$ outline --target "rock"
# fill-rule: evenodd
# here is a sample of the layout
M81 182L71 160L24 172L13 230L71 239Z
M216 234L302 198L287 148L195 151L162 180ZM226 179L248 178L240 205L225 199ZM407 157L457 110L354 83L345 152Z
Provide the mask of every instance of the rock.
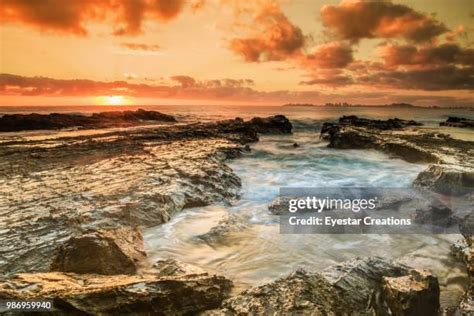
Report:
M137 111L116 111L96 113L89 116L74 114L62 114L58 113L46 114L6 114L0 118L0 132L9 132L27 130L45 130L67 128L73 127L92 128L99 128L117 126L131 126L143 121L172 122L176 122L176 119L172 116L155 111L147 111L139 108Z
M424 125L413 120L404 120L396 118L392 119L384 120L374 120L370 119L360 118L354 115L348 116L342 116L339 120L339 124L346 125L350 125L360 127L365 127L374 129L387 130L400 129L407 126L419 126Z
M19 274L14 277L0 280L0 299L29 300L52 300L55 308L60 312L67 314L74 313L100 315L121 315L128 314L151 315L181 315L194 314L201 311L218 307L223 299L227 297L232 285L231 281L221 276L211 275L205 273L174 276L159 276L151 274L139 275L118 275L108 276L54 272L46 273Z
M322 274L335 289L341 298L344 301L355 310L362 311L369 309L381 310L385 309L383 301L379 301L383 277L398 277L410 274L410 268L406 266L387 261L379 257L373 257L371 258L358 258L344 262L340 264L329 267L322 271Z
M436 226L445 227L450 226L455 223L455 219L453 217L453 211L445 205L440 202L435 203L428 203L425 208L417 208L415 215L414 222L420 224L428 224Z
M297 148L301 146L299 144L295 142L295 144L294 142L292 146L295 148Z
M442 122L438 125L443 126L453 127L464 128L474 128L474 120L464 118L456 117L450 117L444 122Z
M433 275L423 271L414 271L410 275L398 277L383 277L383 297L392 315L411 315L415 316L422 315L435 315L438 313L440 306L439 300L440 292L438 281Z
M0 184L0 216L5 220L0 222L0 270L9 274L21 272L49 272L57 248L69 240L94 231L112 230L136 226L149 227L167 222L176 213L185 208L212 204L218 202L229 202L238 196L241 185L240 179L226 163L226 159L240 157L245 144L259 140L254 125L241 119L227 121L183 124L166 124L144 129L131 129L55 138L51 140L16 139L0 143L0 168L3 180ZM281 133L288 131L287 120L267 118L262 121L274 123L264 131ZM18 192L22 192L22 199L18 199Z
M437 192L449 195L462 195L474 191L474 169L467 169L460 166L451 166L436 164L430 166L419 174L413 183L415 187L421 187L428 188L436 192Z
M197 239L205 242L210 245L223 242L225 238L229 234L233 232L238 232L243 230L247 228L247 225L240 219L235 215L233 214L229 214L222 219L206 233L196 236Z
M342 314L350 310L349 306L339 299L333 287L318 273L310 273L301 269L285 277L270 283L247 290L238 295L224 301L218 314L223 315L274 315L297 314L325 315Z
M255 315L266 314L275 315L296 314L301 315L389 315L389 303L403 304L393 296L383 296L383 285L390 280L405 277L410 280L417 280L417 282L405 282L403 290L410 294L411 302L410 306L415 306L415 302L419 302L426 298L430 299L434 307L439 306L439 289L437 280L433 275L375 257L362 259L358 258L326 269L322 273L311 272L301 269L275 281L243 291L238 295L223 301L220 310L205 313L205 315ZM420 284L427 284L427 290L419 290ZM394 300L389 302L384 299L389 298Z
M291 123L285 116L281 115L277 115L265 118L253 117L248 123L248 125L253 127L257 131L255 132L266 134L271 133L275 133L288 134L292 132L293 127Z
M195 274L206 273L202 269L179 261L174 259L166 259L158 260L154 265L153 263L152 269L153 273L159 276L172 276L188 274Z
M120 228L120 229L105 231L99 231L71 238L57 249L51 268L52 271L104 274L110 275L115 274L134 274L137 270L140 263L146 256L143 243L143 237L138 229Z
M413 186L427 188L436 192L451 195L462 195L474 191L474 163L472 159L474 152L474 142L461 140L452 138L448 135L432 133L416 127L420 124L413 121L407 121L396 119L382 121L365 119L354 116L342 116L338 123L323 123L321 130L321 137L329 142L328 147L342 149L375 149L414 163L433 163L426 170L419 174L413 184Z

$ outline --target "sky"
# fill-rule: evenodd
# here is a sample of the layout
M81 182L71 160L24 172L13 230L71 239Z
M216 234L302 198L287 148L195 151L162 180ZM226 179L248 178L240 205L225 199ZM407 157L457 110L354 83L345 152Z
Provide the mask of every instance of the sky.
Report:
M384 104L405 102L421 106L474 106L474 0L355 1L279 0L90 0L74 1L52 0L2 0L0 11L0 105L129 105L174 104L277 105L287 103L309 103L346 102L354 104Z

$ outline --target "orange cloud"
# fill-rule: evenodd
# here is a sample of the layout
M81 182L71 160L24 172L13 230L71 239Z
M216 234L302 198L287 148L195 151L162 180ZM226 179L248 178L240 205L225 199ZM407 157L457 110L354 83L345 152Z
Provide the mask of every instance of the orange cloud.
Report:
M418 12L407 6L396 4L386 1L362 1L344 1L337 5L326 5L322 7L320 12L323 23L336 37L356 42L364 38L403 38L410 41L417 42L429 41L435 38L439 35L449 31L443 23L439 22L432 17Z
M313 53L305 55L301 57L302 64L307 67L324 68L322 69L333 68L343 68L350 64L353 60L352 49L350 46L339 42L333 42L318 46Z
M389 44L380 48L379 52L388 67L408 66L431 67L442 65L454 64L459 65L467 65L474 66L474 49L465 49L454 43L446 43L438 46L426 46L421 48L411 45L397 45Z
M75 97L82 98L92 96L106 96L115 95L169 100L191 100L195 102L199 100L220 102L244 102L248 104L256 104L309 103L322 104L326 102L349 102L355 104L383 104L395 102L409 102L422 105L472 105L472 94L465 94L457 93L455 97L446 95L437 96L430 94L403 94L384 91L371 92L365 91L345 91L337 93L324 93L318 90L302 91L290 91L286 90L272 91L259 91L252 88L253 81L248 79L226 79L201 81L187 76L176 76L172 78L178 85L169 84L165 85L134 84L123 81L104 82L80 79L62 80L43 77L27 77L10 74L0 74L0 98L3 104L8 104L10 98L19 98L23 96L48 97ZM371 86L375 83L384 84L389 80L388 76L382 76L377 78L366 78ZM416 84L420 86L423 82L417 82L421 77L413 77L409 84ZM434 73L425 73L423 79L429 78ZM334 74L334 80L347 80ZM435 76L430 82L434 84ZM474 86L471 79L470 86ZM55 102L48 98L48 102Z
M129 43L122 43L120 46L127 49L134 50L149 51L154 52L159 50L162 48L158 45L149 44L139 43L131 43L127 42Z
M47 0L3 0L0 9L0 23L9 23L29 25L43 31L49 31L79 35L88 35L87 23L92 21L112 24L115 35L135 35L141 32L143 21L149 19L167 21L175 17L183 10L185 0L85 0L81 1Z
M273 2L268 2L260 8L258 14L254 17L251 25L254 30L254 35L249 37L233 39L230 44L230 48L235 52L243 57L244 60L249 62L268 61L283 60L299 52L304 45L305 39L300 28L291 23L283 13L278 5Z

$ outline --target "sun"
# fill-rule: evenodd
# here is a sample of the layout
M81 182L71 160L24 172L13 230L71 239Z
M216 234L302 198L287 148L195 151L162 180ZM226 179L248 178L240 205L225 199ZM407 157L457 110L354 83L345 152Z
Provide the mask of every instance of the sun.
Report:
M125 100L123 96L106 96L105 99L106 104L111 105L123 105Z

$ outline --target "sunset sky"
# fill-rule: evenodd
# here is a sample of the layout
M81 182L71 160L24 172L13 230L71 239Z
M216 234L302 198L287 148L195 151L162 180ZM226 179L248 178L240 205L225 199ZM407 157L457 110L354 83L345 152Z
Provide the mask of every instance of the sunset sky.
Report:
M53 0L2 0L0 10L0 105L173 104L281 104L291 102L306 102L320 104L331 102L378 104L405 102L426 106L474 106L474 0L428 0L369 2L358 1L276 0L247 1L231 0L91 0L75 1Z

